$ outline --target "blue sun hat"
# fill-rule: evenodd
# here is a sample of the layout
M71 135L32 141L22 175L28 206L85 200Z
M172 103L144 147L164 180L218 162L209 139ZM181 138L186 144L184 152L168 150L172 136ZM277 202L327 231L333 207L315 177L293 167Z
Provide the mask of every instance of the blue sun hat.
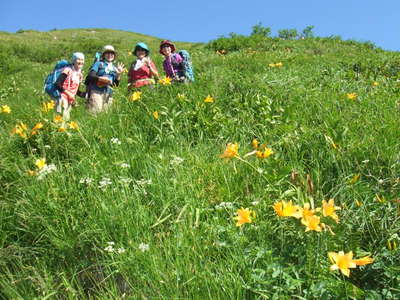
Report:
M148 45L142 42L136 44L134 49L133 52L136 56L136 51L140 49L142 49L146 51L146 55L147 57L150 53L150 50L148 46L146 46Z
M71 60L73 64L77 59L82 59L84 60L85 58L83 53L79 52L76 52L72 54L72 57Z

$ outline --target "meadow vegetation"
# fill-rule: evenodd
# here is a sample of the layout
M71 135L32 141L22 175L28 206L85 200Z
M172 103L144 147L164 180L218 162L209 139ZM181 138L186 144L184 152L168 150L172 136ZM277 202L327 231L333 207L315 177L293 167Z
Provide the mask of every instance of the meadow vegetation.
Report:
M158 84L154 89L143 89L141 94L129 95L125 75L120 87L114 89L115 103L110 111L94 117L86 113L83 100L72 110L72 121L62 131L49 98L43 92L43 80L58 60L68 58L75 50L86 54L85 71L91 64L92 56L106 44L112 44L118 50L118 59L128 66L134 59L131 52L137 41L149 43L157 67L162 70L158 46L161 39L128 32L100 29L53 30L48 32L23 31L13 34L0 32L0 298L9 299L400 299L400 293L400 129L400 54L380 49L371 44L332 38L312 37L309 32L301 39L270 37L269 31L257 26L250 37L233 34L205 44L177 43L178 47L191 51L197 82L187 85ZM364 260L345 260L336 262L342 250ZM310 209L313 219L303 216Z

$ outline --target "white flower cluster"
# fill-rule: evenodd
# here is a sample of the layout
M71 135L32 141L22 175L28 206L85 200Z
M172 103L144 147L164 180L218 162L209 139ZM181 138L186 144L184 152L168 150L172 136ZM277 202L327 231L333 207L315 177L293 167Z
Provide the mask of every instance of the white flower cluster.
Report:
M183 158L173 155L173 159L170 162L170 166L173 167L180 165L184 160Z
M99 181L99 186L97 186L101 189L103 189L107 187L107 186L112 184L112 182L110 178L105 177L104 176L100 182Z
M123 162L125 163L121 163L120 166L122 168L130 168L130 164Z
M85 177L87 178L82 178L79 182L79 183L88 185L92 183L93 181L93 179L89 177Z
M141 186L150 185L152 184L152 180L151 179L145 180L147 179L139 179L141 180L137 180L135 181L137 185Z
M111 138L111 140L110 140L112 144L114 144L121 145L121 141L117 138Z
M131 178L123 177L119 177L119 182L122 184L128 184L132 182L132 179Z
M219 210L228 209L233 209L233 203L231 202L222 202L218 204L215 207L215 209Z
M53 164L49 164L51 165L46 165L38 172L38 176L37 178L38 180L42 180L44 177L53 172L56 171L56 166Z
M104 251L111 253L116 253L121 254L125 252L126 250L122 247L121 247L117 249L114 248L115 244L114 242L107 242L107 246L108 247L104 248Z
M140 243L138 247L140 251L144 252L149 251L149 244L141 243Z

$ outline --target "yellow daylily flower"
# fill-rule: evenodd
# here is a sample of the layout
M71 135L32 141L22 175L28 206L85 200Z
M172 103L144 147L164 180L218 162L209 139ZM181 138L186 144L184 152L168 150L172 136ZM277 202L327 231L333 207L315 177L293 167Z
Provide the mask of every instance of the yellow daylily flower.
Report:
M204 100L205 103L213 103L214 102L214 98L212 96L208 95Z
M153 117L157 120L159 118L159 114L158 111L154 111L153 113Z
M251 145L252 143L252 147L255 149L257 149L259 145L259 141L257 139L253 139Z
M77 123L73 121L72 121L68 123L68 126L70 129L79 130L79 127Z
M282 200L282 201L274 203L273 207L278 216L285 217L293 217L298 218L298 219L302 217L302 211L301 213L300 208L298 205L294 205L293 206L292 201L287 202Z
M379 84L379 82L375 81L371 84L374 86L378 86Z
M259 158L267 158L273 154L275 153L273 152L272 148L265 148L265 150L263 151L258 151L256 152L256 156Z
M41 159L36 160L35 164L39 170L43 169L46 165L46 160L45 158L41 158Z
M301 223L306 226L306 228L305 232L310 231L314 231L321 232L322 230L322 228L320 224L320 217L312 215L310 216L306 216L301 219Z
M237 157L238 155L238 143L228 143L225 150L224 149L224 153L220 155L220 158L230 158Z
M162 85L171 85L172 79L169 77L164 77L166 78L159 79L158 83Z
M373 263L374 261L374 259L369 256L367 256L357 259L353 260L353 261L356 265L361 266Z
M32 129L32 131L35 131L40 129L43 128L43 123L40 122L36 124Z
M335 210L340 210L341 208L334 205L334 199L330 199L328 202L325 200L322 201L322 208L323 216L326 217L330 217L336 221L336 223L339 223L339 218L335 212Z
M9 114L11 113L11 108L7 105L2 105L0 111L1 112Z
M244 209L243 206L241 209L237 210L237 215L234 219L237 221L236 226L241 226L246 223L252 223L252 218L255 218L255 212L248 209L249 208Z
M356 100L358 96L357 93L347 93L346 95L349 100Z
M353 260L353 255L352 251L351 251L346 254L345 255L343 251L338 252L340 253L331 252L327 253L330 260L333 264L330 268L331 271L339 270L343 273L342 274L348 277L350 276L350 268L356 268L356 264Z
M55 122L53 123L59 123L63 121L61 120L63 120L61 115L57 115L55 116L53 121Z
M142 94L142 92L137 91L133 93L132 94L129 99L129 100L133 102L134 101L136 101L140 99Z

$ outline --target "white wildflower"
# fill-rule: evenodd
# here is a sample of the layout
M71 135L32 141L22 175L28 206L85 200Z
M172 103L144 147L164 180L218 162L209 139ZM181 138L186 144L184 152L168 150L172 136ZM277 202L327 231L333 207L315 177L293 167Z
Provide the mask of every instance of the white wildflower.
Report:
M121 141L117 138L111 138L111 140L110 140L112 144L114 144L121 145Z
M53 164L49 164L51 165L45 165L38 173L38 180L42 180L45 176L55 171L56 171L56 166Z
M151 179L145 180L147 179L139 179L141 180L137 180L135 181L137 185L143 186L147 185L151 185L152 184L152 180Z
M102 189L106 187L107 185L111 185L112 183L111 179L106 177L103 177L101 181L100 180L99 185L98 187Z
M131 178L123 177L119 177L120 183L124 184L128 184L132 182L132 179Z
M255 206L259 204L260 202L261 201L257 201L257 200L250 203L254 206Z
M145 252L145 251L149 251L149 244L141 243L140 243L138 247L140 251Z
M117 249L117 253L120 254L124 253L126 250L122 247Z
M121 163L120 166L122 168L130 168L130 164L126 163Z
M170 164L172 167L180 165L184 160L183 158L173 155L173 159L170 162Z
M86 184L88 185L92 183L93 181L93 179L89 177L85 177L87 178L83 178L78 182L82 184Z
M222 202L220 203L214 207L218 210L227 209L232 209L233 207L233 203L231 202Z

